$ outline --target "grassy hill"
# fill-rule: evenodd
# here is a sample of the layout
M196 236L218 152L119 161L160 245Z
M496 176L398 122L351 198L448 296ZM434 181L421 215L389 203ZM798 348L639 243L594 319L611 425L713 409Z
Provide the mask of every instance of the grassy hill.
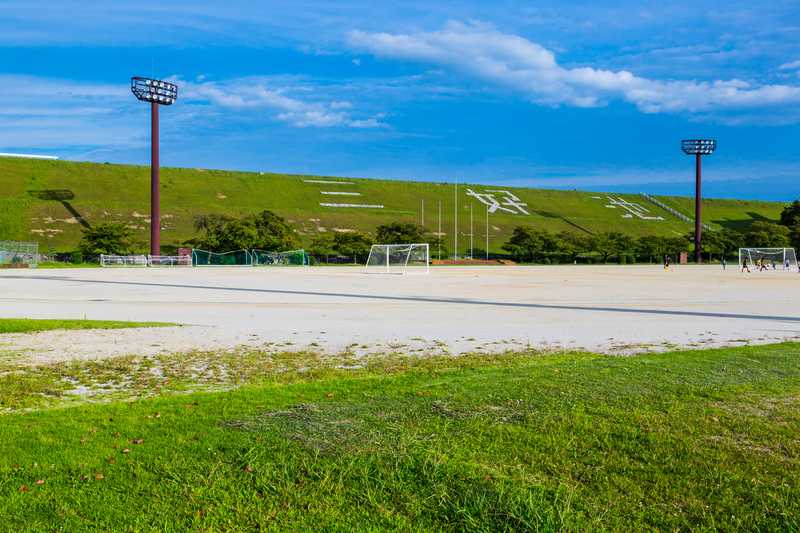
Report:
M425 207L425 225L431 233L438 230L440 202L443 237L452 243L454 223L454 188L453 184L307 176L195 169L163 168L162 173L162 243L176 245L194 235L192 220L198 214L218 213L241 215L269 208L293 222L305 243L322 232L351 231L372 232L378 224L393 221L421 223L423 200ZM81 235L81 226L107 222L124 222L136 230L143 247L148 238L149 210L149 167L143 166L0 158L0 239L38 240L42 250L64 251L74 249ZM468 189L480 194L495 190L510 191L525 207L502 206L516 212L497 211L489 216L490 250L498 251L515 226L523 224L553 231L567 230L581 232L621 231L634 236L649 234L684 235L691 225L636 194L598 193L461 184L458 193L459 249L469 247L470 211L473 207L475 248L484 248L486 207L477 199L468 195ZM704 220L713 226L746 229L754 220L777 220L783 204L767 202L727 200L705 200ZM694 211L692 198L658 197L662 202L689 216ZM613 205L622 201L634 203L648 210L639 213L662 220L643 219L628 210L638 208ZM372 205L384 207L330 207L323 203ZM510 198L507 193L491 193L502 203Z

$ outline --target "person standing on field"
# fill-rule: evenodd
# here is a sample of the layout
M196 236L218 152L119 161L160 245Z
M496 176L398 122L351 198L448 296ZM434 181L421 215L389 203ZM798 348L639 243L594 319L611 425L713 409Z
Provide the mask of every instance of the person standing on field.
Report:
M671 259L669 255L665 255L664 262L664 270L669 270Z
M721 260L721 265L724 272L726 270L727 262L725 257L723 256Z

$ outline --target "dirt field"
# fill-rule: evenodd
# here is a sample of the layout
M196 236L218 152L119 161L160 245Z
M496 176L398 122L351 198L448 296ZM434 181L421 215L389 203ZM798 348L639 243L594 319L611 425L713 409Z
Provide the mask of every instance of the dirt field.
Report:
M434 267L429 275L370 275L357 268L286 268L96 269L0 271L0 317L73 318L179 322L183 327L103 331L61 331L19 335L0 335L0 352L22 354L23 362L33 363L58 360L181 351L227 349L246 346L275 350L370 353L460 353L470 351L500 351L530 347L557 349L579 348L617 353L659 350L680 346L703 347L800 339L800 274L777 272L743 275L733 268L725 272L714 266L682 266L665 273L659 266L543 266L535 267Z

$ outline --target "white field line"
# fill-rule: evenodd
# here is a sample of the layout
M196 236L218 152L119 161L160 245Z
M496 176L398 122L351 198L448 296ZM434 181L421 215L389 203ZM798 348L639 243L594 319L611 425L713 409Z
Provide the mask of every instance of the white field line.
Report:
M329 195L350 196L361 196L361 193L355 192L348 192L326 191L321 191L322 196L323 195Z
M317 180L312 180L308 179L310 180L303 180L304 183L324 184L335 185L354 185L354 183L352 182L339 181Z
M339 203L322 203L322 202L318 205L325 207L335 207L358 208L380 208L380 209L384 208L384 205L376 204L361 204Z

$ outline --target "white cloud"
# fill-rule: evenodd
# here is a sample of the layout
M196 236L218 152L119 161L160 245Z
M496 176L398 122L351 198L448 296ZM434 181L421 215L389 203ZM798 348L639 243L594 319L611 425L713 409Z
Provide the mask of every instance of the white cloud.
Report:
M355 128L367 129L374 128L381 128L386 127L386 124L379 121L377 118L371 117L371 118L360 120L354 120L349 123L350 127Z
M386 126L374 117L366 118L355 118L350 110L354 107L351 102L342 100L316 101L303 100L288 95L289 89L283 88L269 88L266 80L258 78L242 78L219 83L213 82L180 82L182 97L192 101L207 101L226 108L239 109L269 109L276 112L275 118L297 127L329 127L376 128Z
M783 64L778 67L779 70L796 70L800 69L800 60L797 60L789 62Z
M450 22L440 31L405 34L375 33L354 30L348 34L348 43L354 48L382 57L418 61L451 68L477 79L518 91L537 103L548 105L569 105L581 107L594 107L606 105L608 101L616 99L628 101L645 113L678 112L709 112L726 109L740 109L798 103L800 99L800 87L789 85L759 85L739 79L707 81L683 80L657 80L640 77L627 70L616 71L589 67L568 68L559 64L553 52L538 44L516 35L503 33L490 26L478 23Z
M136 106L127 84L116 85L78 82L69 80L18 75L0 75L0 86L4 87L4 104L0 112L0 147L34 150L60 150L66 147L131 146L138 144L137 138L145 129L137 130L136 126L144 124L135 117L137 112L145 113L141 107Z
M30 76L0 74L0 86L5 87L4 104L0 110L0 151L44 151L64 156L82 157L86 154L104 153L123 154L127 157L145 156L149 132L149 109L135 100L127 83L109 84ZM220 116L224 110L226 119L248 124L248 129L268 122L261 115L301 128L347 128L358 129L386 127L380 114L358 112L353 102L339 93L335 98L330 96L335 90L324 90L312 84L307 87L293 87L297 79L237 79L220 82L199 81L187 82L177 78L170 78L179 83L179 103L166 109L162 126L162 142L175 143L184 138L194 138L210 125L221 125ZM303 100L289 95L292 88L303 94Z

